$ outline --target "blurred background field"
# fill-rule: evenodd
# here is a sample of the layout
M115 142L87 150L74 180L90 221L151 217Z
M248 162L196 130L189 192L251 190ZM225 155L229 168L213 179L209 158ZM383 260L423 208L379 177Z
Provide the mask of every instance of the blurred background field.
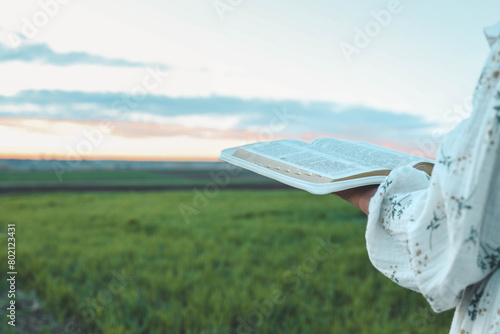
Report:
M5 194L0 197L1 244L6 248L7 223L16 223L18 325L21 333L300 333L448 333L452 312L435 315L420 295L399 287L374 269L368 260L364 237L366 219L360 211L332 196L315 196L299 190L232 190L222 189L201 201L194 189L202 191L209 177L199 171L198 184L188 183L189 189L181 191L47 193ZM82 172L73 174L75 182L103 178L102 182L127 183L125 172ZM46 180L50 174L3 172L0 184L12 186L17 177L24 186L37 179ZM133 179L146 183L164 177L167 184L168 175L153 176L149 173L129 172ZM323 243L333 243L330 253L320 251L324 258L318 259L315 254ZM0 290L7 291L6 280L1 280ZM194 209L183 216L180 207ZM245 183L245 178L234 177L231 181ZM2 321L0 331L7 332L6 321ZM6 257L2 255L0 263L6 269ZM4 310L6 297L3 293L0 300Z
M213 181L210 175L224 169L225 163L203 162L163 162L141 161L82 161L72 162L47 160L43 161L21 160L0 160L0 193L14 193L38 191L61 191L118 190L150 190L189 189L197 185L202 185ZM262 184L267 187L284 188L281 184L272 180L242 169L238 169L237 177L232 177L230 186L239 185Z

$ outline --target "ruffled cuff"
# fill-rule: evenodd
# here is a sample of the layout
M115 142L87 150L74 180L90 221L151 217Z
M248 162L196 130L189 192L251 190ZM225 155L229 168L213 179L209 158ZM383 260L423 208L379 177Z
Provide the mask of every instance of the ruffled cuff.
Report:
M370 260L375 267L386 276L401 286L419 292L415 276L416 274L411 262L411 255L409 245L408 226L413 219L416 203L420 203L426 195L425 189L429 187L429 176L423 172L411 167L403 167L394 170L379 187L377 192L370 202L369 213L366 235L367 249Z

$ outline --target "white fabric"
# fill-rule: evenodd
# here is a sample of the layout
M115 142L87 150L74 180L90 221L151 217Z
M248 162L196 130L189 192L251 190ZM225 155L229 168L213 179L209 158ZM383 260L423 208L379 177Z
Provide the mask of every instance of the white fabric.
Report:
M394 170L380 186L370 203L366 238L369 257L375 267L395 282L423 294L433 309L438 313L456 307L455 315L450 333L500 333L500 143L500 22L484 31L491 49L475 92L473 112L470 117L459 124L445 139L438 152L432 177L411 167L405 167Z

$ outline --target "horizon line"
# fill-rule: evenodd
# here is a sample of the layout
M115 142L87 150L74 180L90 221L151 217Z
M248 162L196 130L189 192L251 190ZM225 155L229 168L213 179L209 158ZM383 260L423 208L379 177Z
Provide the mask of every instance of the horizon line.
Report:
M113 157L105 156L101 157L97 156L89 156L81 157L81 159L69 159L65 157L57 155L33 155L11 154L0 155L0 160L29 160L44 161L48 160L67 161L125 161L158 162L220 162L220 160L216 158L202 157L170 157L166 158L158 157L141 157L119 156L111 156Z

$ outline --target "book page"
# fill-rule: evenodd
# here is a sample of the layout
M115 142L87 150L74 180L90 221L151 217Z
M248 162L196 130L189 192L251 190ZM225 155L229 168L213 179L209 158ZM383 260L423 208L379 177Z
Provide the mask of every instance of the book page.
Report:
M333 156L339 156L354 163L356 163L366 168L381 169L389 169L391 170L397 167L421 161L430 161L430 160L416 156L383 147L364 142L358 142L341 140L325 137L315 139L310 144L326 150Z
M367 143L341 140L330 138L318 138L309 143L292 139L287 139L250 144L226 149L222 151L219 159L281 182L296 188L302 189L314 194L325 194L372 184L381 184L394 167L405 166L412 166L431 175L434 161Z
M297 140L287 139L269 142L264 142L242 146L241 149L253 153L262 157L274 160L296 168L299 170L306 170L312 173L335 179L346 177L357 174L373 171L375 169L366 168L356 162L345 160L343 155L335 155L321 147L316 146Z

